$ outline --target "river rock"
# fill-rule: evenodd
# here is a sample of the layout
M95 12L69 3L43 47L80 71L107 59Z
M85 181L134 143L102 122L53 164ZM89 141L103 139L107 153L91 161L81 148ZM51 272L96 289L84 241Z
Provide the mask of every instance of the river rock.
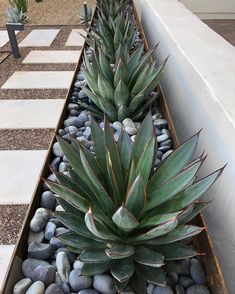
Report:
M56 226L54 223L49 221L46 226L45 229L45 239L49 240L47 241L51 240L51 239L54 235L55 234Z
M167 122L165 119L156 119L155 121L154 119L154 124L157 128L161 129L165 129L166 128L168 123Z
M38 208L35 213L35 214L30 223L30 229L34 232L39 232L44 229L45 226L47 222L49 217L49 213L46 209L42 208Z
M90 288L92 281L91 277L87 276L80 276L81 270L79 269L78 269L71 271L71 272L69 276L69 280L70 284L74 291L78 291L84 289Z
M42 265L40 266L45 266L50 265L49 262L41 260L34 259L32 258L27 258L22 264L22 271L25 277L26 277L32 280L33 276L33 273L36 267Z
M64 294L64 293L61 288L60 286L55 283L52 283L52 284L48 286L44 294Z
M28 257L31 258L43 260L47 260L52 254L53 253L53 249L51 245L47 243L40 243L36 241L33 241L28 247Z
M153 294L174 294L173 290L169 287L167 286L162 287L164 286L156 286L154 289Z
M82 268L84 264L84 262L82 262L79 260L75 260L73 264L73 268L76 269L82 269Z
M197 259L191 259L190 262L191 262L190 271L192 279L194 280L196 284L206 285L206 277L204 271L199 262Z
M99 294L96 290L92 289L83 289L85 290L81 290L77 293L80 294Z
M175 290L175 294L185 294L185 290L184 290L183 286L179 285L176 285Z
M59 157L63 157L64 154L60 145L59 142L55 142L53 145L53 151L54 155Z
M109 275L103 274L101 275L94 275L93 280L93 285L94 289L103 294L115 294L116 292L115 284L114 283L113 279Z
M46 266L41 266L36 267L33 274L33 281L42 281L47 288L50 284L54 283L55 279L55 275L56 271L54 266L50 265Z
M43 208L49 209L50 210L54 210L55 208L56 200L54 194L50 191L46 191L42 193L40 206Z
M32 284L32 283L31 279L27 278L25 278L16 283L13 289L13 293L11 294L24 294L29 288Z
M135 123L129 118L125 118L127 119L124 119L122 123L124 127L125 128L130 127L131 128L135 128Z
M63 282L67 282L69 281L69 277L70 271L71 270L70 263L67 256L65 252L59 252L56 257L56 264L57 270L59 274L62 281Z
M33 242L37 241L38 242L43 242L44 238L44 233L45 232L41 231L37 233L33 232L30 229L28 240L28 245Z
M186 289L193 285L194 284L196 283L189 277L187 276L181 276L179 279L178 283L184 287Z
M134 127L135 128L129 127L125 127L125 131L131 136L138 134L137 133L137 129Z
M147 290L147 294L153 294L153 293L155 286L155 285L150 283L149 285L148 283Z
M210 294L210 292L206 286L202 285L194 285L192 286L186 290L186 294Z
M33 283L30 287L25 294L44 294L45 288L45 286L43 282L41 281L37 281Z
M60 157L55 157L50 164L51 169L54 170L58 170L58 169L61 159Z
M112 128L116 131L118 131L122 130L123 126L121 122L117 121L116 121L112 124Z

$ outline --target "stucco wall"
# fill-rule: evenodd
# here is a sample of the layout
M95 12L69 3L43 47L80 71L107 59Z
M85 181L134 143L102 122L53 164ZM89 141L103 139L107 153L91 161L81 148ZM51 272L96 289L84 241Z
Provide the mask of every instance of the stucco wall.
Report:
M214 200L205 213L206 219L225 277L230 293L234 294L235 283L235 152L235 48L212 30L176 0L141 0L141 19L150 47L161 41L157 51L157 57L160 62L170 54L162 82L162 86L165 93L177 132L181 141L183 141L203 127L198 153L204 150L209 154L204 167L201 172L201 176L205 175L227 163L229 163L223 175L205 197Z
M233 0L178 0L181 2L189 9L201 18L203 19L207 19L209 18L213 19L218 18L222 19L235 18L235 1Z

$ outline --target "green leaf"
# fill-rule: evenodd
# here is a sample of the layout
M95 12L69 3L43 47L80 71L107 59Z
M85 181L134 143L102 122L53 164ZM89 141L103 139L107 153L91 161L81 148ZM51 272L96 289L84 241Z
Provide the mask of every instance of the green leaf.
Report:
M91 189L95 192L97 199L104 208L107 213L110 214L111 214L114 209L114 205L110 197L105 188L101 183L97 177L89 164L89 163L85 155L81 149L80 154L82 163L84 167L84 169L90 182L89 184L90 184Z
M104 249L96 248L86 248L80 253L79 258L80 261L87 263L101 263L105 262L110 261L110 259L105 253Z
M167 244L175 242L192 237L198 234L204 230L204 228L190 225L178 225L174 230L162 237L152 240L151 240L147 243L151 245L156 245Z
M139 228L153 227L160 224L164 223L169 220L173 218L178 216L181 212L182 211L178 211L173 213L161 214L156 214L159 213L159 209L157 212L156 210L153 216L151 212L145 216L144 216L140 222L140 224Z
M118 227L127 232L131 231L136 228L139 224L138 220L123 206L121 206L114 214L112 218L113 221Z
M130 187L127 193L126 198L125 205L128 210L138 219L139 216L143 210L145 206L146 202L146 191L143 180L142 179L140 175L138 175Z
M99 222L94 220L93 214L90 208L89 210L85 216L85 223L89 231L94 235L100 239L109 240L107 241L111 240L115 241L118 240L118 236L113 236L107 228L108 227L103 225Z
M60 184L55 183L51 182L47 182L47 184L51 189L53 191L60 197L64 199L67 202L75 207L79 210L85 213L86 213L89 208L90 204L89 201L77 193Z
M103 248L104 250L105 245L104 243L95 241L95 240L88 238L86 238L77 234L73 233L66 233L56 237L65 244L72 247L82 250L85 248L89 247L90 249L91 247L98 248Z
M137 265L137 269L140 275L149 283L157 284L158 285L165 286L167 282L166 279L166 277L164 271L160 268L147 266L139 264Z
M140 174L141 178L142 178L145 185L147 185L152 168L153 164L154 157L155 151L156 140L154 136L152 136L150 140L146 145L140 158L138 161L136 168L136 172ZM149 194L148 197L149 199Z
M125 83L121 79L118 84L115 90L114 94L114 98L115 104L117 108L122 107L124 105L125 107L128 103L129 97L129 91Z
M134 247L132 246L127 245L123 244L112 244L111 243L110 248L105 249L105 253L112 259L122 259L131 256L135 253Z
M122 60L120 58L116 68L114 76L114 87L116 88L121 80L126 84L128 80L127 71L127 70ZM128 93L129 95L129 92Z
M214 172L208 176L202 179L178 194L175 198L170 201L167 202L158 208L162 210L170 212L173 211L180 210L189 205L201 197L213 184L219 177L222 174L224 167Z
M199 254L189 247L181 243L175 243L173 244L169 244L157 246L153 246L153 248L164 255L164 259L167 260L179 260L193 257L194 256L198 255Z
M80 235L84 237L94 239L94 237L87 228L85 224L84 219L76 215L66 212L61 212L55 211L57 212L54 212L55 217L59 219L67 228Z
M110 66L110 63L107 58L104 54L100 48L98 49L99 51L99 61L102 72L107 81L111 84L113 83L113 72Z
M193 209L186 214L179 215L178 222L179 220L179 224L184 224L190 222L195 217L205 208L206 208L209 202L198 202L193 205Z
M132 260L133 259L126 258L113 262L111 268L111 273L115 279L119 281L119 282L123 282L129 280L133 274L135 270L134 264Z
M146 145L150 140L153 134L153 128L151 112L149 112L142 123L138 132L135 138L135 142L133 143L132 152L133 159L135 163L136 164L137 164L141 156Z
M146 294L147 287L145 279L143 279L142 273L139 273L135 271L135 272L131 278L130 281L131 286L133 289L137 294Z
M148 201L147 205L146 210L150 210L166 202L171 199L179 192L186 188L187 186L192 180L195 176L201 166L202 162L197 162L191 166L181 172L172 179L170 180L166 183L161 186L157 186L159 187L155 190L152 190L152 189L151 185L148 185ZM149 192L149 190L151 191L153 192Z
M112 164L114 175L119 191L119 195L120 193L122 200L123 198L124 192L123 187L123 183L122 170L120 157L118 152L118 148L113 135L112 130L108 121L105 118L104 134L105 144L110 154L110 157Z
M109 269L110 269L111 263L112 262L106 262L102 263L85 263L82 268L81 271L81 275L83 275L92 276L97 274L101 274L105 272Z
M172 178L178 174L189 162L191 159L197 145L199 136L199 133L198 133L192 137L187 141L179 147L167 157L167 158L161 165L151 178L148 185L147 189L148 193L151 193L167 182Z
M137 66L143 51L143 45L140 45L132 54L129 59L127 67L127 69L129 77L132 75Z
M92 120L91 125L91 131L92 137L94 144L94 149L96 156L97 160L103 171L103 172L107 174L106 167L107 169L106 160L106 150L104 140L104 133L100 127L95 121L96 120Z
M127 131L122 131L120 135L119 136L117 144L118 148L118 152L120 156L121 164L123 172L123 176L125 188L123 189L126 190L127 180L128 182L129 171L131 160L132 147L132 143L129 136L126 132Z
M134 260L139 263L145 265L153 267L160 267L164 265L164 256L160 253L151 249L147 248L143 246L139 246L141 247L136 247L135 250Z
M174 229L177 226L178 222L176 216L168 221L158 226L157 226L150 230L145 233L139 235L131 239L131 241L136 242L140 242L156 238L157 237L164 235L168 233Z
M102 98L108 100L113 100L114 96L114 90L111 84L107 81L106 80L106 79L99 74L98 75L98 88Z

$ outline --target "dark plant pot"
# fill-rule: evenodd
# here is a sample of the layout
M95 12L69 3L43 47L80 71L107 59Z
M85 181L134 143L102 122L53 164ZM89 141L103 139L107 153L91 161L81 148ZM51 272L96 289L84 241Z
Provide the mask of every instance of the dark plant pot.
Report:
M27 244L30 222L37 208L40 207L40 198L43 191L43 182L42 178L46 178L50 172L49 165L53 158L53 145L56 141L56 137L54 135L49 148L42 172L41 173L31 202L21 231L10 263L8 269L3 285L2 294L11 294L13 288L17 281L23 278L21 270L21 266L26 257L27 251ZM208 284L213 294L227 294L228 292L225 284L223 275L217 258L214 252L212 243L208 233L204 230L199 236L195 238L194 243L195 249L199 252L206 253L198 258L205 271ZM179 144L179 143L167 105L166 100L162 92L161 87L159 87L160 97L160 107L162 113L168 122L169 130L171 132L171 136L175 149ZM73 91L73 86L76 79L76 73L78 70L82 61L83 52L85 47L83 47L73 78L70 88L67 93L66 98L66 102L63 110L55 133L63 126L63 123L67 116L67 107L69 98ZM145 49L148 49L147 42L135 10L136 22L139 28L145 45ZM200 226L206 226L202 215L200 214L194 221L194 223Z

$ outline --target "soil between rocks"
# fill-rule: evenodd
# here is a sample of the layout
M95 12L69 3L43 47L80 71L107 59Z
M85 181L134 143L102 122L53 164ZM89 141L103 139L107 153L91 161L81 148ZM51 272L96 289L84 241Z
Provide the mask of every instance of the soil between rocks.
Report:
M27 211L28 205L0 205L0 244L8 245L16 243L23 221Z
M30 25L75 25L79 23L79 20L82 6L84 1L82 0L42 0L42 2L37 2L34 0L28 0L28 19L27 24ZM6 20L5 15L6 10L9 5L8 0L0 0L0 27L5 27ZM94 0L88 0L87 3L94 6L95 2Z

